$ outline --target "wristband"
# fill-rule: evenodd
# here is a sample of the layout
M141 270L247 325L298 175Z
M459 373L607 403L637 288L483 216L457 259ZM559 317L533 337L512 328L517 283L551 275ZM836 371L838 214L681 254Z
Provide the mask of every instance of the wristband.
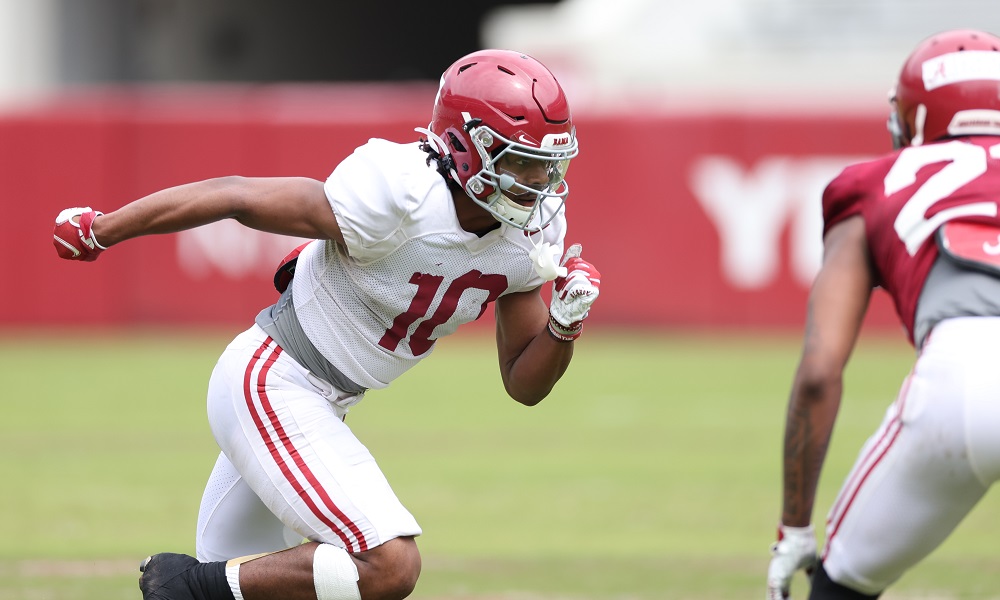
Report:
M92 211L90 212L81 214L79 221L80 229L84 234L83 238L89 238L96 248L101 251L109 249L108 248L100 244L96 238L96 235L93 231L93 223L99 215L100 217L105 213L98 211Z
M560 324L555 318L550 315L547 329L550 335L556 340L560 342L571 342L578 338L582 332L582 321L578 321L570 326L566 327Z

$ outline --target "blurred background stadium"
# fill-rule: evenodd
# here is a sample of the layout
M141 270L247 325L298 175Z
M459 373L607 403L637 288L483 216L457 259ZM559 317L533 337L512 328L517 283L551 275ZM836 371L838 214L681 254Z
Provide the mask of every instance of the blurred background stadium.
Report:
M67 202L108 210L159 188L218 175L303 175L324 179L337 161L370 136L412 141L414 127L426 125L438 75L457 57L480 47L515 48L536 56L554 70L570 93L583 150L572 171L571 236L583 242L609 283L594 323L646 327L798 327L804 315L804 293L820 260L818 196L826 182L847 162L888 150L886 94L911 46L936 30L964 26L1000 29L1000 8L986 0L830 0L711 0L696 3L667 0L620 0L611 11L600 0L500 3L295 2L287 5L267 0L0 0L0 183L8 210L22 225L3 238L4 247L19 252L0 266L3 281L38 280L37 295L11 294L2 299L0 325L213 323L244 322L247 311L267 300L266 272L296 241L271 239L226 223L162 240L139 240L84 269L56 262L39 232ZM93 283L94 294L70 307L59 302L58 289ZM893 329L892 313L876 301L872 323ZM217 295L240 299L233 305L212 307L202 299ZM196 284L199 295L170 294ZM154 256L158 269L141 269Z
M438 76L455 58L482 47L512 48L533 55L552 68L570 96L583 152L570 169L569 236L602 271L606 283L571 374L545 407L524 416L502 400L489 347L489 314L429 360L431 366L360 406L353 423L425 526L425 574L416 596L440 598L759 598L778 504L778 458L784 404L804 315L806 294L820 257L819 197L825 183L849 162L889 150L887 93L911 47L934 32L966 26L1000 32L1000 5L994 0L563 0L559 2L353 2L302 0L0 0L0 189L7 227L0 242L0 375L7 418L0 422L0 479L9 485L0 513L0 600L134 598L134 557L160 548L188 552L198 497L215 452L201 406L207 372L224 342L276 297L269 283L273 266L298 240L262 235L225 222L180 235L132 240L89 265L58 261L47 237L58 210L78 204L108 211L162 187L220 175L302 175L323 179L340 159L371 136L408 142L428 120ZM891 400L912 356L884 295L876 295L823 484L819 521L856 451ZM997 598L995 524L983 511L890 598ZM471 379L442 393L440 380L457 372ZM596 514L618 518L616 533L595 526ZM460 392L477 387L476 403Z

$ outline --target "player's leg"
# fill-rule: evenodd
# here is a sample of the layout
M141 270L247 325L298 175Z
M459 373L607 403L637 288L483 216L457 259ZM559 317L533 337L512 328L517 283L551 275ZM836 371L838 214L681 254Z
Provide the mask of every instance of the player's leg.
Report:
M285 599L358 600L363 590L366 600L393 600L408 596L420 572L420 557L413 537L420 534L420 527L395 496L370 453L344 423L336 391L311 377L302 367L284 355L262 331L255 327L237 337L220 359L209 386L209 420L219 445L246 485L283 524L313 542L259 557L189 565L176 555L154 555L147 565L140 583L145 599L194 600L241 598L246 600ZM225 591L217 585L223 577L229 584Z
M987 395L993 401L1000 386L995 368L980 369L983 354L995 363L997 354L977 340L984 338L957 334L947 321L934 332L879 430L865 445L830 512L827 525L827 539L822 558L825 571L831 581L861 593L878 594L940 545L984 495L989 483L982 480L969 460L967 425Z
M967 446L970 463L984 485L991 485L1000 479L1000 426L1000 402L996 402L1000 394L1000 369L996 368L1000 360L1000 348L995 348L995 341L1000 335L1000 317L979 317L972 319L954 319L949 329L954 330L953 336L961 336L963 332L974 336L979 342L965 358L965 387L967 391L965 428L967 433ZM960 338L962 344L969 344Z
M196 537L196 556L201 562L222 561L237 557L277 551L297 545L303 541L303 537L283 524L263 503L249 487L225 455L220 453L204 491L199 513Z
M144 600L361 600L400 600L408 596L415 586L420 569L420 558L412 537L399 537L359 555L350 555L342 548L330 544L306 543L283 551L222 561L202 562L185 554L163 553L150 556L141 565L140 587Z
M246 600L264 600L273 589L283 598L320 596L320 600L353 599L364 590L366 600L404 598L412 591L420 570L420 557L413 537L421 533L416 521L398 500L372 456L343 421L344 411L337 406L340 392L310 376L299 364L287 357L264 333L255 327L224 353L210 383L209 420L218 443L248 486L275 517L297 533L313 542L238 565L240 590Z
M407 536L392 539L366 552L350 555L340 547L329 544L307 543L288 550L254 559L240 565L239 578L244 600L266 600L270 599L293 600L351 600L366 599L400 600L408 596L415 586L420 569L420 560L413 537Z

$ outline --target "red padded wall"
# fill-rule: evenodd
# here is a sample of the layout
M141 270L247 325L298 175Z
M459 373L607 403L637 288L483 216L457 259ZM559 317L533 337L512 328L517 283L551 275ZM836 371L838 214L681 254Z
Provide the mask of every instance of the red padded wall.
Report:
M343 156L372 136L407 142L417 138L413 128L427 123L435 89L429 84L396 85L121 88L80 92L28 108L0 114L0 184L7 227L2 238L0 325L86 324L91 325L215 324L244 325L276 296L269 283L273 266L298 240L252 232L230 223L205 231L132 240L112 249L93 264L58 260L50 240L53 219L62 208L86 204L106 212L162 187L228 174L325 177ZM806 114L642 111L624 111L576 114L582 152L570 167L569 241L578 241L605 276L601 299L592 319L595 323L646 327L798 327L802 323L809 280L818 260L819 195L824 184L846 163L888 150L883 114L848 113L822 116ZM898 327L888 304L879 292L870 319L877 325Z

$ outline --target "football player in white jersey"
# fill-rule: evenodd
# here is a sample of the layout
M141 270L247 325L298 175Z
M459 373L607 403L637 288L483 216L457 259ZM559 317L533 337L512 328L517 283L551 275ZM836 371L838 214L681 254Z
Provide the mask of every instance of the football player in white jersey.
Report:
M62 259L92 261L111 246L137 236L177 232L230 217L253 229L311 239L285 260L274 277L281 297L227 347L214 369L208 389L209 423L222 450L204 493L197 528L197 556L157 553L142 562L140 587L146 600L399 599L411 594L422 564L414 539L422 530L395 495L369 452L344 423L344 414L371 389L382 388L432 351L435 340L478 318L494 302L499 367L506 392L517 402L532 406L546 397L567 368L584 321L599 293L600 275L575 246L564 250L566 169L579 150L568 102L554 75L537 60L516 52L486 49L461 58L443 73L430 124L416 142L400 144L374 138L336 166L326 183L308 178L218 178L161 190L106 214L87 207L66 209L57 216L53 241ZM552 299L547 306L540 292L545 281L553 281Z
M958 30L939 33L921 42L904 64L892 93L889 129L896 151L848 166L827 187L822 198L824 221L824 258L810 293L802 354L792 387L786 416L782 511L767 578L767 599L789 598L792 575L800 568L811 573L810 600L876 599L896 580L940 545L1000 477L1000 347L1000 253L996 252L1000 229L996 190L1000 189L1000 37L979 30ZM865 444L828 515L824 548L819 556L812 521L816 490L842 396L843 373L859 335L872 292L878 286L890 295L918 357L878 430Z

